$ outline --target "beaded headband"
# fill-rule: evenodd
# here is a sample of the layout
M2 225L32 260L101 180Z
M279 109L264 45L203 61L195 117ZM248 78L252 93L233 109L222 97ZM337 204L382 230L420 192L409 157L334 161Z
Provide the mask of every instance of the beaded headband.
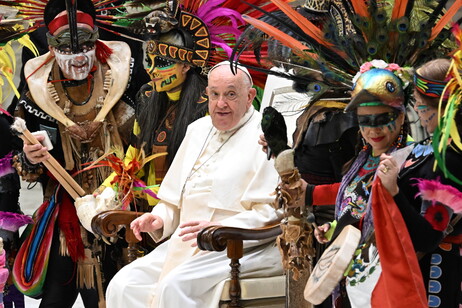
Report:
M437 98L439 98L442 94L447 82L439 80L435 80L427 78L424 77L416 73L414 75L414 81L415 87L419 93L428 97Z

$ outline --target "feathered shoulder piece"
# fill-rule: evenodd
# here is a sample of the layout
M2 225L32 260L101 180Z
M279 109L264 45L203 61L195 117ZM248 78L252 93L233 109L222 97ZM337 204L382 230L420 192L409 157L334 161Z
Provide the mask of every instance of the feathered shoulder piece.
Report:
M17 41L17 43L30 49L34 54L38 55L38 52L35 46L30 40L28 34L30 23L16 16L19 10L13 7L0 4L0 69L2 78L0 80L0 84L2 87L0 91L0 103L3 103L4 99L9 96L10 90L14 91L15 95L19 98L19 93L13 81L13 78L15 74L16 64L16 59L15 52L12 45L13 41ZM8 83L8 87L3 87L4 84L4 78ZM6 89L8 89L6 93L1 92Z
M251 26L241 37L234 51L237 58L243 50L254 50L260 58L259 51L265 46L269 46L268 57L261 59L262 65L284 67L289 73L283 76L307 84L316 83L327 86L331 90L340 90L351 89L354 77L364 63L375 59L397 64L401 67L415 67L433 58L446 55L454 46L447 24L462 5L462 0L455 1L446 12L445 8L448 1L400 0L394 1L392 5L385 1L348 0L344 1L306 1L304 6L294 7L280 0L269 0L280 9L279 13L266 12L264 8L248 4L265 14L262 18L242 16Z
M462 192L452 186L443 184L438 179L434 180L418 179L417 186L419 190L419 195L424 202L422 208L425 219L431 223L432 227L436 230L449 233L453 226L448 226L450 223L452 214L462 215Z

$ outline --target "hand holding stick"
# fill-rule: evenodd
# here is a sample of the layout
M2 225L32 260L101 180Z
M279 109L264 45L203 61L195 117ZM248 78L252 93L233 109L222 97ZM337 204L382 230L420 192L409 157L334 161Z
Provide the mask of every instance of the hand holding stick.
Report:
M43 162L45 166L53 175L74 200L85 195L85 191L59 163L55 158L50 155L49 159ZM20 118L16 117L15 121L11 127L20 134L19 136L25 143L30 144L41 144L36 138L27 128L24 120Z
M315 229L318 229L318 226L316 222L315 221L315 217L313 213L309 213L306 219L307 219L307 222L311 224Z

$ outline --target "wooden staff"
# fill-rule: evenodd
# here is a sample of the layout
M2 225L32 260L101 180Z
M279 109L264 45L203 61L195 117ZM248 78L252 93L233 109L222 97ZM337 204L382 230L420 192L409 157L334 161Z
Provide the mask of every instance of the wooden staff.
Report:
M50 158L44 161L43 163L46 167L69 194L74 200L85 195L85 191L59 163L54 157L50 155ZM41 144L36 138L27 128L24 120L20 118L16 117L15 121L11 127L13 129L19 133L21 138L25 143L34 145L35 144Z

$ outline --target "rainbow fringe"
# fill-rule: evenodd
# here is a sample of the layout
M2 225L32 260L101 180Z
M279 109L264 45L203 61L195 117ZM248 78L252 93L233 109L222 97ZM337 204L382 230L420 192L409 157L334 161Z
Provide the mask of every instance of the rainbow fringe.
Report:
M34 216L36 223L28 227L25 232L27 237L18 252L12 271L14 284L21 293L33 298L39 298L41 295L46 276L48 265L50 249L52 241L55 222L59 212L59 209L56 203L55 196L49 201L44 202L37 211Z

